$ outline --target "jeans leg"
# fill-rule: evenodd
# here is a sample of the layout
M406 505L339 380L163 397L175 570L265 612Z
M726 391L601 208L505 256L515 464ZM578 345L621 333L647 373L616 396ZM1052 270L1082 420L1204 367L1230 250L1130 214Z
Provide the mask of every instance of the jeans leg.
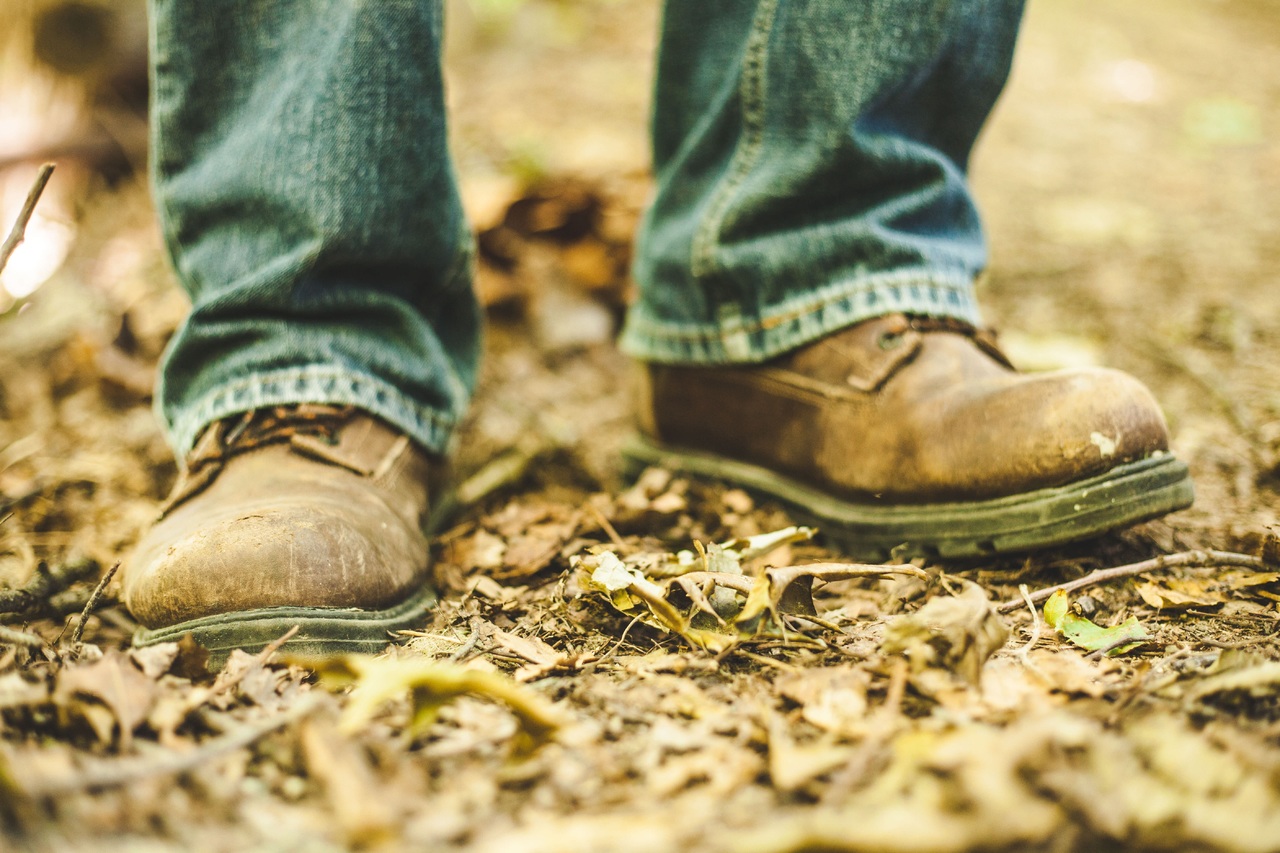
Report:
M429 450L443 452L473 388L479 351L480 315L470 287L471 238L462 213L447 147L440 60L441 0L151 0L153 111L153 184L160 219L179 279L192 299L192 312L167 349L156 401L180 458L203 428L215 419L262 406L320 402L357 405L402 429Z
M641 359L662 362L724 363L760 361L867 318L900 311L978 321L972 283L986 264L985 238L965 179L970 150L1007 77L1024 0L674 0L666 5L655 95L653 138L657 192L641 229L635 272L642 293L624 328L623 348Z

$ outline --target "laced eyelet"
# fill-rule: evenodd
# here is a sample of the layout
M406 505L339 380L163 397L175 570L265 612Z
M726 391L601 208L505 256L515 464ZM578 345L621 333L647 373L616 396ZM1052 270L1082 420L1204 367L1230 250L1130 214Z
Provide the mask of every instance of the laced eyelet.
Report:
M902 345L904 338L904 333L895 331L881 333L877 339L877 344L880 349L886 351L894 349Z

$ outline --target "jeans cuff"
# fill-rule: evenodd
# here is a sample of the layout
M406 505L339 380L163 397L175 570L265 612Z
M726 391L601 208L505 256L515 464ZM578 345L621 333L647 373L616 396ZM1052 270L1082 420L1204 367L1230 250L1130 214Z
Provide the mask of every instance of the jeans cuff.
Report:
M722 303L715 324L689 324L659 319L647 310L643 300L631 308L619 343L624 352L635 358L655 363L720 364L760 362L799 347L860 321L897 312L952 318L978 325L981 321L970 275L925 269L903 269L866 276L855 281L835 283L756 310Z
M429 452L446 455L457 420L453 416L421 405L378 378L326 366L309 366L251 375L220 387L177 414L167 425L170 441L180 465L204 429L213 422L259 408L312 403L354 406L382 419L403 432Z

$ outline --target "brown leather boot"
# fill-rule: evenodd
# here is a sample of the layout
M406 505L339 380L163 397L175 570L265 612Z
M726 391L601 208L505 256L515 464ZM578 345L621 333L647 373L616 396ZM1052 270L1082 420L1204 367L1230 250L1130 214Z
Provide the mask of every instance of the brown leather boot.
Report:
M143 627L134 638L139 646L174 640L187 633L211 651L214 663L235 648L257 649L299 626L288 647L303 654L382 650L391 631L419 625L436 598L428 583L428 475L439 465L386 424L351 407L305 405L256 411L212 425L201 437L158 522L142 539L124 570L124 601Z
M880 560L896 555L959 557L1028 550L1084 538L1189 506L1194 496L1186 465L1169 455L1166 423L1152 395L1135 379L1115 370L1083 369L1024 376L1015 373L988 335L957 322L892 315L863 322L761 365L723 367L647 365L642 372L639 406L640 435L626 451L634 466L654 464L729 481L784 501L857 558Z

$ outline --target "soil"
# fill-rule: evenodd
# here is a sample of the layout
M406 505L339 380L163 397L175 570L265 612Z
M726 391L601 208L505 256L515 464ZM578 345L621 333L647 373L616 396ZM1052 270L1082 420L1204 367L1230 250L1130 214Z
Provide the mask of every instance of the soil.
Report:
M649 188L644 137L658 4L650 0L451 4L448 67L455 153L483 255L477 285L490 320L482 388L457 446L463 506L434 549L442 600L431 619L383 656L314 664L277 652L234 656L214 678L190 644L130 651L131 622L111 577L82 619L91 591L152 519L176 471L149 406L154 363L185 308L168 270L141 178L81 184L75 248L64 269L0 323L0 585L37 592L24 608L0 592L3 627L36 639L0 638L0 830L15 849L678 851L1280 850L1280 193L1280 16L1269 0L1131 2L1044 0L1031 4L1010 86L984 137L972 170L993 253L981 303L1014 361L1030 370L1103 363L1138 375L1159 398L1198 489L1193 509L1067 549L966 564L890 566L852 579L841 555L797 536L763 557L737 559L735 541L790 526L785 510L731 488L656 470L625 481L616 454L628 428L627 366L611 343L628 296L629 239ZM1069 593L1065 615L1018 606L1019 596L1106 569L1196 549L1233 553L1171 562ZM687 589L669 577L678 552L719 574ZM644 572L662 600L645 599L643 584L604 590L617 569ZM1084 619L1110 631L1089 650L1078 629ZM743 576L755 599L724 591ZM789 585L771 567L803 566Z

